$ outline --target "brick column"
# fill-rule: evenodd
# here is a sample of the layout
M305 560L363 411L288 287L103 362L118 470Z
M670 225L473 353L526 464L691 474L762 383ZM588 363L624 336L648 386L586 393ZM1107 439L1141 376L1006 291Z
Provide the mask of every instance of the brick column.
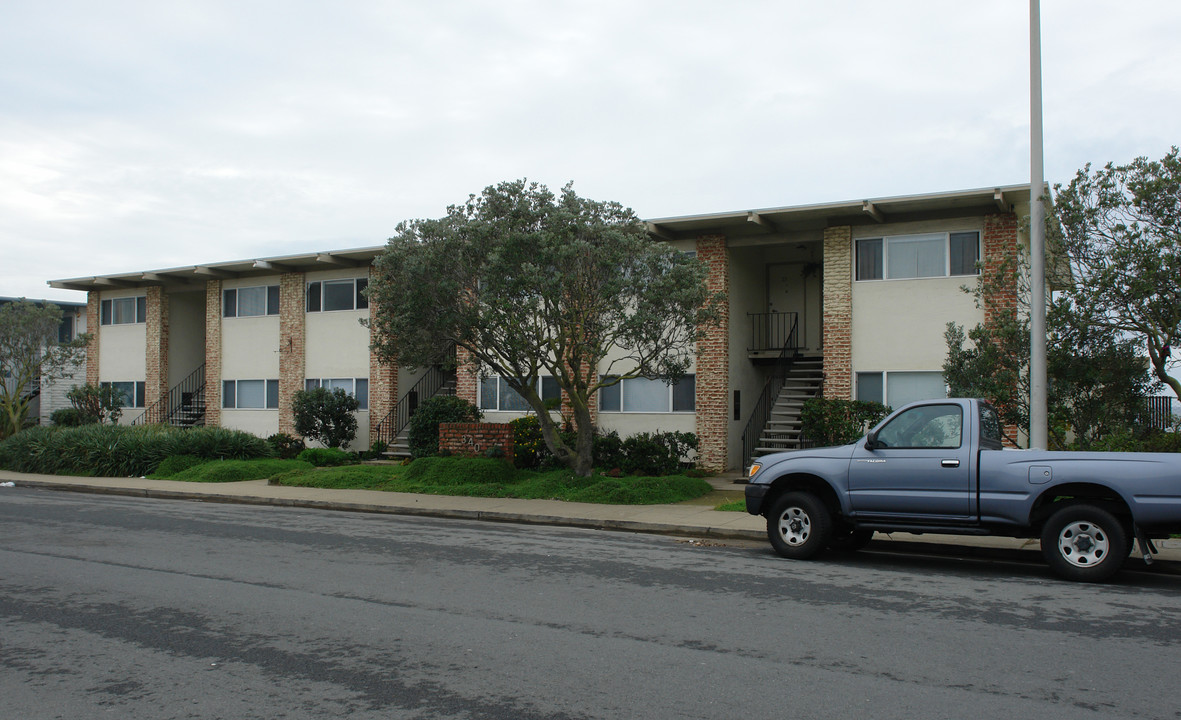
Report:
M396 406L399 391L398 382L399 369L398 365L381 361L373 345L373 335L377 326L377 303L370 301L369 310L370 348L369 353L369 435L371 444L376 438L377 427Z
M984 224L982 242L982 269L985 291L983 300L985 323L989 324L1007 316L1012 319L1017 313L1018 289L1014 263L1019 249L1017 215L1010 213L986 215ZM1016 437L1026 429L1008 425L1002 429L1006 437Z
M1016 258L1018 251L1018 222L1015 213L989 215L985 217L982 245L984 283L987 290L984 299L985 322L987 323L1003 315L1014 316L1017 310L1017 286L1015 276L1006 281L1000 275L1005 269L1006 260L1012 262ZM1015 271L1015 267L1008 267L1009 272Z
M161 286L151 286L146 289L146 391L145 395L146 405L150 407L161 399L167 396L169 376L168 360L169 356L169 298Z
M478 407L478 400L479 386L475 363L472 361L470 352L461 347L457 347L457 373L456 396L463 399L467 400Z
M304 388L306 360L306 314L304 302L305 274L301 272L281 274L280 279L279 385L278 409L279 413L279 432L296 436L293 408L294 393Z
M221 280L214 279L206 281L205 326L206 335L205 346L205 425L217 427L220 423L220 413L222 401L222 375L221 370L222 348L221 332L222 314L221 310L222 296Z
M849 225L825 228L823 236L823 341L823 394L824 398L853 399L851 358L852 342L852 256L853 250L852 229Z
M90 336L86 349L86 375L85 382L89 384L97 384L99 380L99 340L101 329L101 312L100 291L90 289L87 296L87 331Z
M707 286L710 293L722 292L727 297L720 308L719 324L708 329L705 338L697 345L696 376L696 427L700 445L698 464L705 469L720 471L728 469L729 415L728 411L729 375L729 254L725 236L711 235L697 238L697 258L708 266Z

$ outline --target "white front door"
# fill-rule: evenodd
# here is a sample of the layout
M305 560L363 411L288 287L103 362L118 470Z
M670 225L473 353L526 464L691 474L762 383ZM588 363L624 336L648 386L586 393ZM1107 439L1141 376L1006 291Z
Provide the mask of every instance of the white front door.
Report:
M768 265L768 312L786 313L793 312L797 314L800 350L819 350L821 339L821 292L822 274L819 264L794 262Z

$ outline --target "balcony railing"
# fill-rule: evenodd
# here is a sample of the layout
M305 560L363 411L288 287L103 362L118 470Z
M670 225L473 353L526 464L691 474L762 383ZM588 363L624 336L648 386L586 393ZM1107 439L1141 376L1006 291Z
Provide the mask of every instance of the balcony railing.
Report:
M751 328L749 352L779 352L785 349L794 350L799 348L798 313L792 312L783 313L770 312L768 313L747 313Z

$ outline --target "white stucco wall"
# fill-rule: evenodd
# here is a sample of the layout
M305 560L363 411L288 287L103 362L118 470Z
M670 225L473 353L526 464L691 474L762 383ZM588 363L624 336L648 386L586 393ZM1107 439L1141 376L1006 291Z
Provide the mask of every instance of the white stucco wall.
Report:
M249 409L241 410L221 409L220 427L245 431L264 438L279 432L278 411L274 409Z
M177 292L169 294L168 384L170 388L182 381L205 362L205 292Z
M889 280L854 281L852 291L852 372L902 371L941 371L946 355L945 330L950 321L970 328L984 319L983 309L977 308L972 294L961 291L963 287L975 288L977 275ZM856 228L853 239L932 232L983 231L983 218L964 219Z

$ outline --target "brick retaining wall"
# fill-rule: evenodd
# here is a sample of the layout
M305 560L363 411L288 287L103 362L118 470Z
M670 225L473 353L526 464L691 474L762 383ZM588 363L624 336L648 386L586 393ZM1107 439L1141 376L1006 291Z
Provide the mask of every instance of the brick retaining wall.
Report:
M439 451L447 451L458 456L484 456L488 448L499 447L504 451L504 457L511 465L513 461L514 439L512 426L506 423L439 423Z

